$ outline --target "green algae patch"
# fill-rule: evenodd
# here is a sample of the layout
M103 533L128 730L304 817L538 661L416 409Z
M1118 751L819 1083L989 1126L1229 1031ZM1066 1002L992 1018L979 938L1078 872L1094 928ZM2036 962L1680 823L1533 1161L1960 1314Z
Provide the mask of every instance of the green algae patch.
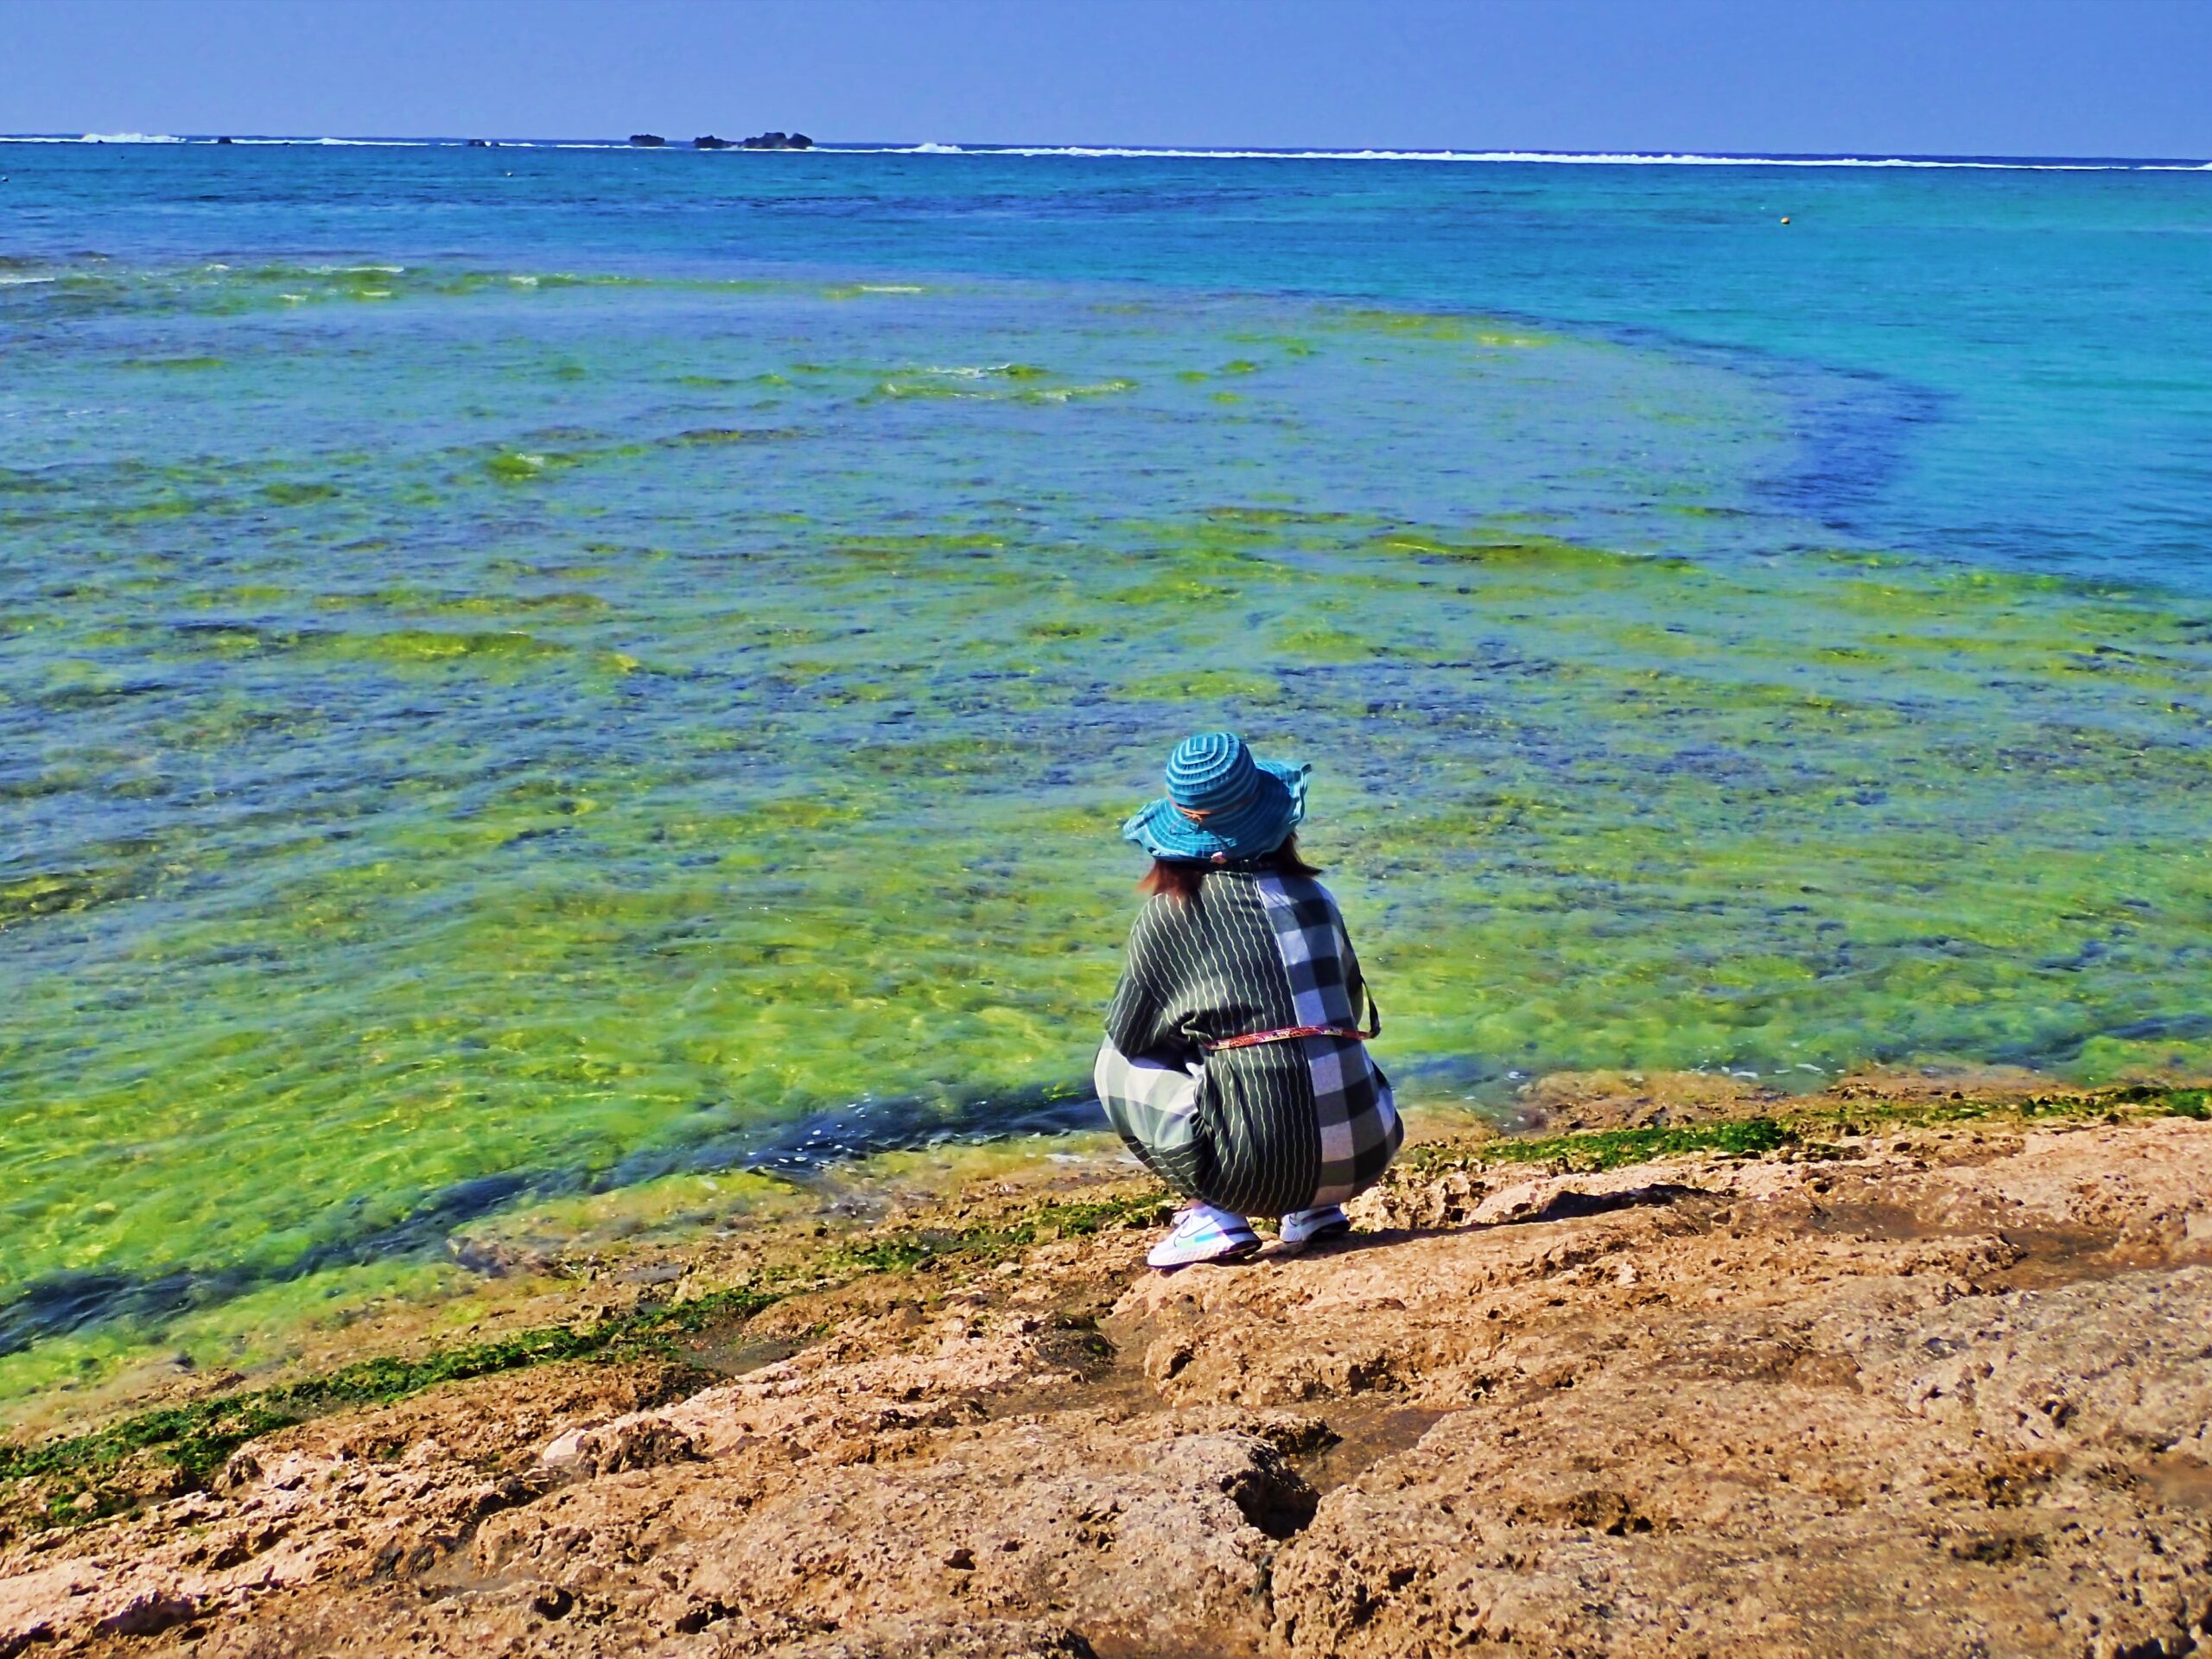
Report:
M2111 1089L1968 1094L1960 1090L1950 1097L1904 1098L1885 1096L1878 1087L1846 1102L1817 1101L1794 1115L1792 1121L1807 1134L1862 1135L1878 1128L1906 1128L2012 1118L2031 1122L2114 1122L2177 1116L2200 1122L2212 1119L2212 1089L2154 1084L2131 1084Z
M1003 551L1008 544L1003 537L989 532L940 531L896 535L880 535L841 540L825 550L832 556L870 563L927 569L943 558L969 559L986 558Z
M519 614L582 619L605 615L614 607L600 594L581 590L487 594L440 594L410 589L383 589L359 594L329 595L315 601L318 609L379 609L396 613L443 617L474 617Z
M1379 552L1442 561L1452 561L1507 568L1518 566L1575 569L1592 573L1630 572L1641 566L1659 564L1686 571L1693 568L1688 561L1656 558L1595 548L1558 537L1525 532L1478 533L1464 537L1446 537L1411 531L1397 531L1377 537L1373 544Z
M450 632L423 629L403 629L380 632L327 633L301 640L301 646L330 657L408 665L463 663L473 664L522 664L568 654L568 647L522 631Z
M79 870L61 872L45 872L0 881L0 930L34 918L85 911L131 894L138 887L133 873L119 870Z
M1215 505L1205 510L1202 517L1208 524L1243 526L1255 531L1301 530L1345 525L1361 522L1356 514L1321 512L1310 509L1247 504Z
M1376 647L1363 637L1344 630L1317 624L1305 624L1280 628L1275 636L1276 647L1287 656L1306 662L1345 664L1365 660L1376 654Z
M1279 695L1281 683L1274 676L1239 670L1221 668L1154 677L1128 683L1125 695L1133 699L1176 704L1261 703Z
M718 428L691 429L676 435L664 442L673 445L697 448L771 442L792 439L799 435L797 432L785 429Z
M1029 405L1056 405L1111 397L1137 390L1137 382L1125 377L1052 385L1051 372L1020 365L1007 365L982 369L925 370L879 381L872 395L892 401L937 401Z
M489 458L483 464L484 469L491 477L504 482L519 482L537 480L545 473L550 464L549 457L541 454L503 452Z
M594 435L572 429L556 429L529 435L530 447L504 448L484 458L472 470L474 474L508 486L539 481L576 469L599 464L620 461L645 455L659 446L644 442L593 445L589 447L554 448L554 443L591 438ZM427 499L420 505L431 505Z
M699 282L606 274L505 271L449 265L413 265L375 261L352 265L271 262L238 267L218 262L173 270L138 271L118 278L75 274L59 283L72 305L95 313L181 315L213 320L297 308L363 302L523 300L556 294L652 290L745 295L803 291L795 286L739 281Z
M1527 1141L1510 1140L1483 1144L1479 1154L1485 1162L1540 1163L1577 1173L1591 1173L1675 1156L1704 1153L1741 1158L1756 1158L1777 1152L1797 1141L1796 1133L1771 1117L1753 1118L1685 1127L1590 1131Z
M681 1236L739 1221L757 1222L795 1208L801 1196L787 1181L742 1171L673 1175L606 1192L526 1205L455 1231L451 1246L461 1258L499 1260L511 1254L526 1257L541 1251L571 1252L597 1244L663 1235Z
M1469 344L1489 348L1530 349L1560 344L1562 336L1541 331L1516 327L1491 320L1446 314L1394 311L1383 309L1357 309L1332 315L1328 320L1347 330L1424 340Z
M1138 390L1135 380L1117 377L1093 383L1052 387L1025 387L1014 394L1014 401L1033 404L1059 404L1077 401L1116 396Z
M1046 1241L1085 1237L1109 1229L1151 1224L1160 1217L1166 1206L1160 1192L1149 1191L1136 1195L1102 1199L1056 1201L1037 1205L1006 1221L981 1223L970 1226L902 1230L830 1249L819 1259L823 1268L832 1274L908 1273L961 1261L981 1264L1004 1258Z
M126 359L120 366L132 370L190 373L216 370L226 366L225 359L209 356L184 356L177 357Z
M340 493L336 486L327 484L308 482L278 482L264 486L260 493L262 499L273 505L286 506L309 505L334 499Z

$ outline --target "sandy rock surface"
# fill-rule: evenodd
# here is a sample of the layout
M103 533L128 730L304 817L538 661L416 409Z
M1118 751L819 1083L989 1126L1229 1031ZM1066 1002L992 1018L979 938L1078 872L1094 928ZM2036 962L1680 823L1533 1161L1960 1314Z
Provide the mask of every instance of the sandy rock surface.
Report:
M1351 1242L1233 1268L1144 1274L1141 1232L1037 1245L1020 1265L852 1313L792 1357L677 1398L622 1371L570 1366L445 1387L396 1407L289 1429L246 1448L217 1484L112 1524L36 1535L0 1553L0 1653L850 1656L1602 1655L2177 1656L2212 1637L2212 1126L2179 1119L2051 1131L1962 1128L1844 1140L1821 1158L1687 1159L1591 1175L1437 1166L1370 1193Z

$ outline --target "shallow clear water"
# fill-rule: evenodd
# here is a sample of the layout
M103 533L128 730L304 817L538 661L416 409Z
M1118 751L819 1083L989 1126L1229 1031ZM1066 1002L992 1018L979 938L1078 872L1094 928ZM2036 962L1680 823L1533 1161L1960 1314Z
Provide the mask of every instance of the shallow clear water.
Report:
M1724 1067L1810 1083L1868 1063L2018 1062L2088 1079L2212 1068L2212 176L981 157L0 147L0 1388L101 1366L165 1330L188 1346L380 1288L468 1217L925 1128L1074 1122L1137 870L1112 833L1182 730L1227 723L1317 768L1310 851L1332 869L1390 1020L1382 1052L1411 1101L1502 1096L1519 1077L1560 1067Z

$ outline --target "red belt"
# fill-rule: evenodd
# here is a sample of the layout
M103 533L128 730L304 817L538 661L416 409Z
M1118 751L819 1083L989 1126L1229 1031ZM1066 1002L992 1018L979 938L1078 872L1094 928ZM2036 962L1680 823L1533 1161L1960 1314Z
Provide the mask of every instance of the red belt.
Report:
M1370 1028L1367 1030L1327 1026L1304 1026L1262 1031L1207 1042L1202 1046L1209 1052L1239 1048L1312 1037L1325 1036L1365 1042L1381 1034L1381 1017L1370 995L1366 1000Z

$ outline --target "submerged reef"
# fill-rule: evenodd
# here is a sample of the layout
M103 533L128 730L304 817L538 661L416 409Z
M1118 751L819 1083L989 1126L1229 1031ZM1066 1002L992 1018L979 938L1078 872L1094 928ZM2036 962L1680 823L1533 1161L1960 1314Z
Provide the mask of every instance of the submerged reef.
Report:
M731 1168L794 1122L890 1102L945 1133L1080 1086L1138 874L1114 833L1181 730L1228 725L1315 766L1308 847L1346 906L1389 1022L1380 1055L1410 1107L1510 1107L1522 1083L1554 1070L1684 1070L1813 1090L1860 1065L2013 1065L2082 1085L2204 1075L2212 619L2186 597L1856 547L1785 508L1800 448L1789 399L1707 360L1485 317L868 280L777 284L455 267L394 259L128 270L87 260L0 295L24 339L78 342L27 359L25 397L129 400L149 441L125 456L59 424L2 469L1 804L17 853L0 870L5 1131L0 1399L86 1387L164 1351L207 1368L252 1357L265 1332L466 1275L435 1253L360 1253L359 1241L420 1239L450 1194L526 1208Z

